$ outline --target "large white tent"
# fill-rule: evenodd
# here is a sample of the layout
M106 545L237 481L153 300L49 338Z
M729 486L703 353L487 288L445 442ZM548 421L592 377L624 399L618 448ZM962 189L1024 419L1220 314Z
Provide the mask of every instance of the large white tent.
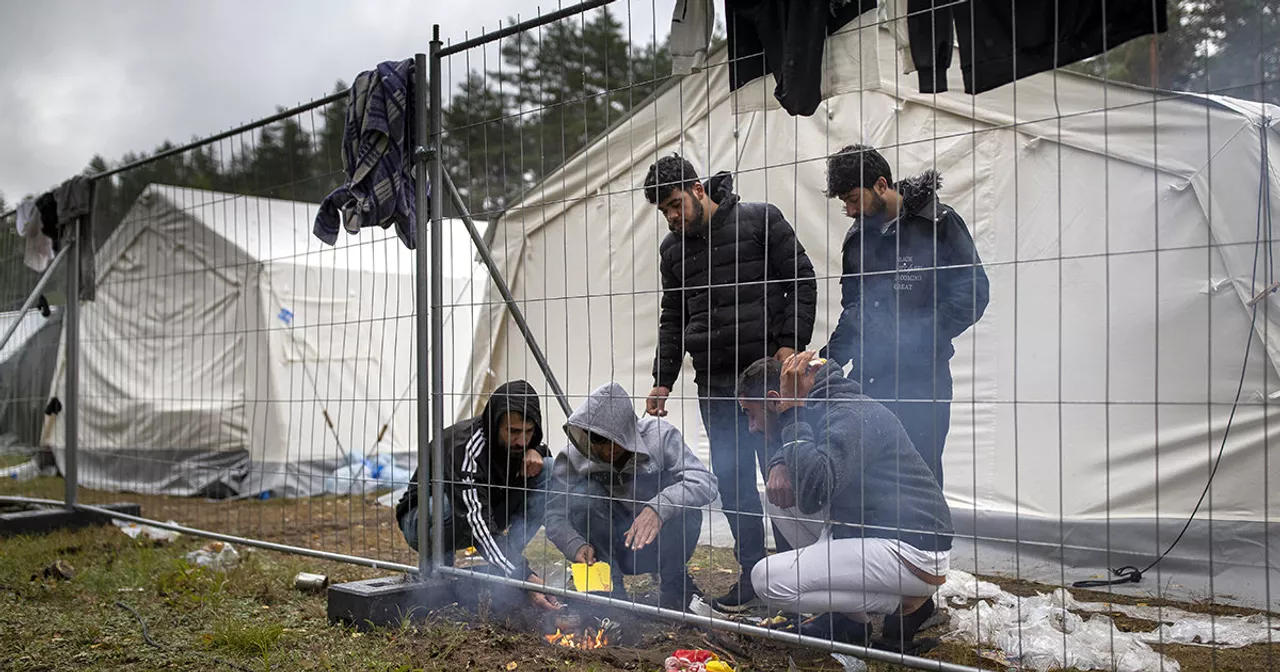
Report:
M772 77L730 93L723 49L705 70L679 79L545 179L499 221L492 249L573 404L600 383L616 379L635 396L638 411L650 386L658 319L658 243L667 230L639 188L656 157L679 151L704 173L730 169L743 199L772 201L794 223L819 275L819 311L812 346L823 346L839 314L840 245L848 226L838 203L824 198L824 157L848 143L863 142L882 148L898 177L936 168L943 176L942 198L968 220L991 281L991 303L982 321L956 341L954 414L945 452L946 490L962 541L954 557L955 566L1053 581L1089 578L1121 564L1144 567L1173 540L1194 509L1225 440L1212 488L1179 546L1137 588L1278 605L1280 594L1263 591L1265 580L1280 578L1268 546L1278 535L1280 460L1266 458L1280 427L1280 414L1266 403L1280 392L1280 298L1273 294L1249 305L1275 278L1268 214L1280 207L1280 145L1275 108L1217 96L1174 94L1110 83L1064 71L1041 74L975 97L964 94L957 67L951 70L950 93L920 95L915 75L905 75L889 31L849 30L828 40L827 103L811 118L792 118L771 105ZM505 309L496 304L480 317L467 391L475 405L502 379L544 380ZM708 454L687 362L669 416L705 460ZM563 447L562 414L549 402L549 440ZM727 532L715 531L711 543L729 544Z
M97 297L82 308L79 477L88 488L156 493L303 496L321 493L325 477L346 462L348 453L391 455L397 463L410 467L416 458L415 252L404 247L392 231L376 228L341 237L331 249L310 233L318 205L154 185L148 187L97 253ZM445 375L450 386L459 385L469 357L474 315L474 248L460 227L451 227L443 270L446 301L455 305L445 317L450 344ZM45 433L61 465L64 451L64 413ZM65 380L65 338L53 393L62 397Z

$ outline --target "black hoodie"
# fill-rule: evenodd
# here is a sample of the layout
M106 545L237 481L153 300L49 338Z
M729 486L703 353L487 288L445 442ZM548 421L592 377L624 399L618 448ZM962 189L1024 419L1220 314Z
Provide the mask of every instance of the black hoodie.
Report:
M663 290L659 326L659 342L653 370L655 385L670 388L676 380L686 351L692 355L699 388L733 389L738 373L757 359L772 355L782 346L802 350L810 342L816 313L817 288L813 267L793 228L775 206L767 203L742 202L732 191L732 175L722 171L709 179L705 190L719 206L705 230L692 235L668 234L660 245L660 267Z
M842 249L842 311L839 322L822 354L841 364L853 360L853 377L868 383L871 379L928 380L946 367L955 350L951 341L979 320L989 300L989 283L971 236L962 218L952 208L938 202L936 192L942 178L933 170L901 181L895 186L902 198L900 217L882 229L880 223L864 227L860 220L848 231Z
M536 425L529 447L545 457L550 453L543 442L542 419L537 391L528 383L520 380L506 383L494 390L481 415L449 426L443 431L446 493L453 509L453 539L445 548L475 546L492 566L514 578L525 579L529 573L527 564L521 554L523 549L509 549L503 542L503 532L516 516L523 513L529 481L522 474L525 449L509 451L497 443L499 423L504 413L517 412ZM396 507L397 521L417 505L418 472L415 470L408 489Z

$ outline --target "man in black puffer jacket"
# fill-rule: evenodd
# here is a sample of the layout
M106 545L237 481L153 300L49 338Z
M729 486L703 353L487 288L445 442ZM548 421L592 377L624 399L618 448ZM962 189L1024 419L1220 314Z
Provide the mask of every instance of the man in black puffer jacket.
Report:
M776 207L767 203L742 202L732 190L732 175L720 172L703 185L691 163L678 156L664 157L651 166L644 182L645 198L657 206L671 229L660 245L660 267L663 290L659 326L659 342L653 370L654 384L646 405L649 415L665 416L665 402L676 380L686 352L692 355L703 423L709 433L711 468L717 478L721 502L735 540L735 552L743 572L737 585L713 604L722 611L741 611L755 602L749 572L765 555L763 511L758 492L756 470L768 463L763 440L750 434L745 416L736 403L736 377L759 357L785 357L806 347L811 338L816 310L817 287L813 267L790 224Z
M445 494L442 511L445 558L443 564L452 566L455 549L473 546L479 550L494 572L510 578L542 583L523 556L525 546L543 524L550 472L550 453L543 441L539 398L533 386L520 379L500 385L490 397L481 414L443 429ZM417 487L419 473L415 470L408 488L396 507L397 522L407 542L414 550L430 552L430 543L420 550L418 516L429 515L430 507L419 507ZM552 608L555 602L538 593L529 594L537 607Z
M943 481L941 456L950 422L952 340L981 319L989 299L989 283L968 228L958 213L937 200L941 177L933 170L894 184L888 162L872 147L852 144L828 159L827 196L843 200L847 215L855 220L843 243L842 315L822 354L842 365L853 360L852 378L859 381L866 395L881 401L898 416L915 446L941 485Z

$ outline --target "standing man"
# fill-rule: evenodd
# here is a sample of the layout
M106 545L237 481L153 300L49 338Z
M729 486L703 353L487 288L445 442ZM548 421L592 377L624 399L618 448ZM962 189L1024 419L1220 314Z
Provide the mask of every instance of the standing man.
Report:
M535 388L521 380L502 384L493 393L479 416L455 424L443 430L444 498L442 506L445 564L452 567L455 549L475 546L497 574L541 584L542 580L532 572L522 552L543 523L549 475L549 452L542 439L540 404ZM418 516L430 514L430 507L420 507L417 495L418 474L415 469L408 488L396 507L397 522L410 547L419 552ZM545 609L555 608L555 599L539 593L529 593L534 604Z
M750 419L751 431L763 434L776 449L769 465L767 491L771 516L797 551L775 554L756 566L751 579L768 606L798 614L822 614L800 625L801 634L865 646L871 643L871 615L885 614L883 637L876 646L917 655L929 642L915 642L915 635L937 608L932 597L947 578L953 530L949 507L933 475L912 446L899 420L882 405L860 393L857 383L846 378L837 364L815 362L811 351L790 356L783 365L768 357L749 366L739 381L739 402Z
M950 360L955 351L952 341L981 318L989 300L989 282L965 221L952 208L938 202L941 175L931 170L895 184L887 161L875 148L852 144L827 159L827 196L843 201L847 215L855 221L845 238L842 250L842 314L822 354L842 365L853 360L852 378L859 381L865 394L884 403L899 419L940 486L943 482L942 454L950 421L950 402L953 393Z
M712 604L721 611L740 612L755 603L750 571L765 555L763 510L757 487L756 470L767 464L764 441L750 433L745 416L736 402L736 378L746 366L763 356L783 358L807 346L812 334L818 292L813 267L790 224L776 207L767 203L742 202L733 191L731 173L716 173L704 186L693 166L679 155L661 158L650 167L644 183L645 196L667 220L670 232L660 244L660 267L663 290L659 326L659 342L653 370L654 386L645 405L649 415L666 416L665 403L678 376L686 352L692 355L703 423L709 435L712 472L716 475L723 509L735 541L735 552L742 572L736 585Z

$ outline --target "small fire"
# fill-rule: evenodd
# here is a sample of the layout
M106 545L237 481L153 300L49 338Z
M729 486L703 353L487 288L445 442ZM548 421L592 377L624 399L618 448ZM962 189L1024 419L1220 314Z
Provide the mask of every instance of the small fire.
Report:
M585 650L602 648L610 644L604 630L593 630L595 635L591 634L593 629L589 628L584 630L579 638L575 633L563 633L558 627L555 633L545 636L546 640L551 644L565 647Z

